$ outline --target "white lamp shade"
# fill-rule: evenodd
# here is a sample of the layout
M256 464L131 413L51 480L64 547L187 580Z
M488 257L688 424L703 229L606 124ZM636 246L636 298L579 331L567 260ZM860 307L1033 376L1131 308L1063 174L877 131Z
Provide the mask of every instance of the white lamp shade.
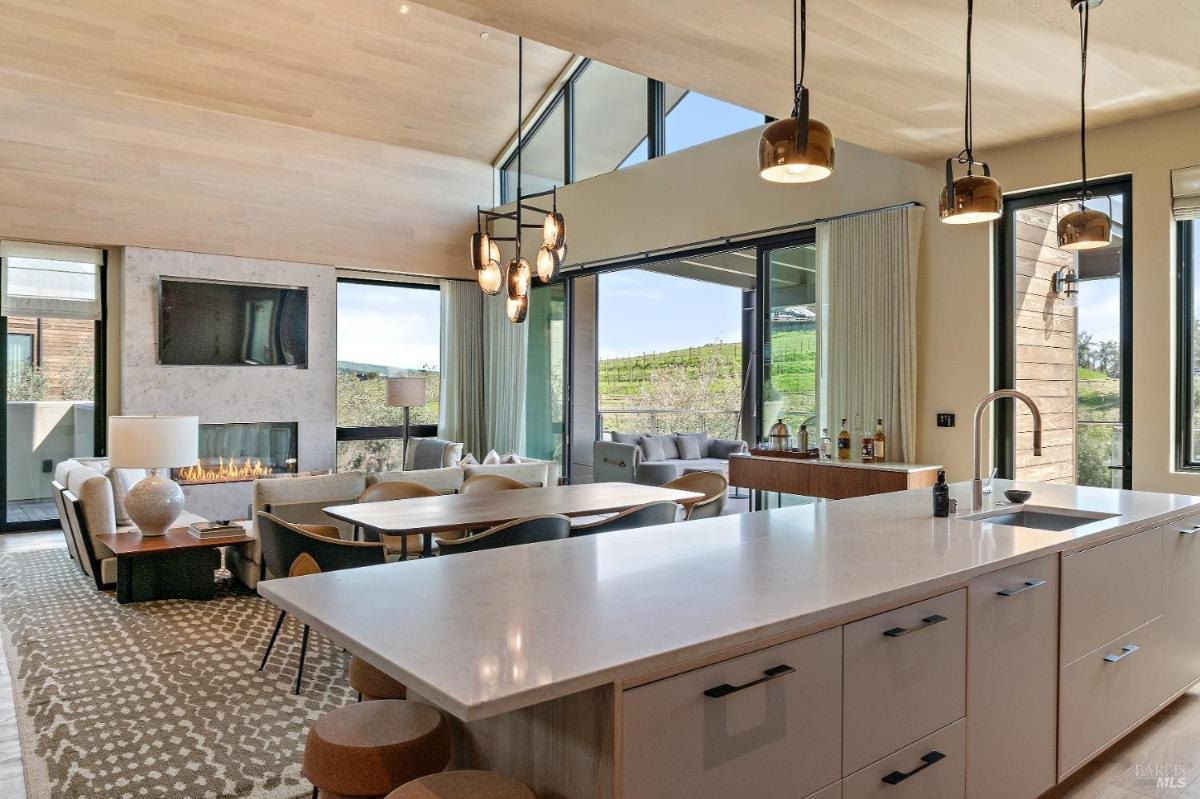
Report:
M113 416L108 421L108 444L110 465L114 468L178 468L194 465L198 460L199 421L197 416Z
M419 407L426 405L426 379L422 377L388 377L387 382L387 405L395 407Z

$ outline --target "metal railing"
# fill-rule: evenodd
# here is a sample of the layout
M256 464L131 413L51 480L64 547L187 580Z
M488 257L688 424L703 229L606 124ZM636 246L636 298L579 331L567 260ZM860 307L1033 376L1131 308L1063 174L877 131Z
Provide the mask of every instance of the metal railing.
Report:
M740 438L739 426L741 413L737 410L688 409L622 408L618 409L601 409L598 413L601 431L611 431L644 433L655 434L690 432L707 432L711 438Z

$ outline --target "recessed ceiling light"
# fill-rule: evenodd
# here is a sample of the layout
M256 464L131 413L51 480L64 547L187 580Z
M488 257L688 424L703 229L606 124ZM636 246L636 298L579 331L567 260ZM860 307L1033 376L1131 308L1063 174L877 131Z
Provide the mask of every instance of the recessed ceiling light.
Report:
M480 39L485 40L489 39L490 35L488 31L484 31L479 34Z
M399 8L399 13L404 14L408 14L410 10L408 4L402 4Z

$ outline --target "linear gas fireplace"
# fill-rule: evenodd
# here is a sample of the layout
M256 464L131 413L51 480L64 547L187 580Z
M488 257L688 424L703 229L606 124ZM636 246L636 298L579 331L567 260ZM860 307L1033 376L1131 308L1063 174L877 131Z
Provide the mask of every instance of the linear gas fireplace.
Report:
M297 422L264 422L260 423L237 423L201 424L199 436L199 461L196 465L172 470L173 479L182 485L247 481L274 475L295 473L297 469Z

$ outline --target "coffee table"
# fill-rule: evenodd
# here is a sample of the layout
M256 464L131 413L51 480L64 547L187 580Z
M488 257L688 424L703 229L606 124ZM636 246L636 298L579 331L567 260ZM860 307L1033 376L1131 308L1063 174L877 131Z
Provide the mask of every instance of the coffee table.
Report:
M213 598L215 591L214 573L220 566L219 547L252 543L255 539L247 534L201 539L191 536L186 527L172 529L162 536L145 536L138 532L119 532L95 537L109 547L117 558L116 600L122 604L167 599L205 600Z

